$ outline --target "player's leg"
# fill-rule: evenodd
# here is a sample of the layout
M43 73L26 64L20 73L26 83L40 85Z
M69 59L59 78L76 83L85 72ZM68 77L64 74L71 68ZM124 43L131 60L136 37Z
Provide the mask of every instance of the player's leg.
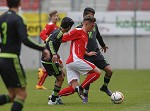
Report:
M55 75L56 79L53 91L52 90L51 100L52 102L56 102L56 104L63 104L61 100L59 98L58 93L60 92L62 84L64 80L64 76L62 72L61 71L61 75L57 76L56 77ZM56 100L59 100L59 103L57 103L58 101Z
M100 89L100 90L105 92L108 96L111 96L112 92L108 89L108 85L112 76L113 72L110 66L111 65L108 65L102 69L105 71L104 82L104 83Z
M48 75L45 69L41 68L39 68L38 71L38 82L36 86L36 89L48 89L43 86L43 85Z
M84 88L85 88L95 81L99 78L101 73L100 69L99 69L96 67L88 73L86 79L82 82L81 86Z
M8 89L9 94L1 94L0 97L0 105L3 105L7 103L13 102L14 99L16 95L15 94L11 89Z
M77 66L76 66L80 73L84 75L87 74L87 76L85 80L83 81L81 85L83 89L88 87L90 84L91 83L98 79L99 78L101 73L100 69L99 69L92 63L88 61L84 60L78 62L81 62L77 64L81 64ZM85 98L86 100L86 95ZM84 99L83 100L84 102Z
M101 56L101 60L98 60L94 61L94 64L99 68L105 71L104 82L104 83L100 89L100 90L104 92L109 96L111 96L112 92L108 89L108 85L109 83L113 72L109 64L105 59L102 54Z
M80 76L79 72L75 71L72 65L73 64L75 63L71 63L66 65L67 74L67 78L69 86L63 89L59 92L59 96L67 96L73 94L74 94L75 90L78 94L80 98L80 93L79 95L80 91L79 87L78 89L79 85L79 76Z
M14 87L13 92L15 92L16 97L14 99L13 104L11 110L12 111L21 111L24 105L25 100L27 96L26 88L25 87L23 88L15 88Z
M48 104L51 105L56 104L60 104L58 103L57 102L58 94L61 88L62 84L64 80L64 74L62 73L62 69L60 67L59 63L48 62L44 62L44 60L42 63L48 74L50 76L54 75L56 79L55 82L54 87L52 93L49 98Z
M81 60L79 64L81 65L78 65L78 70L79 70L81 74L88 74L88 75L84 81L81 86L85 89L83 90L84 96L83 102L84 104L86 100L87 103L88 99L88 95L89 87L90 83L91 83L99 78L101 72L100 71L97 67L96 69L96 66L90 62L85 60L82 60L82 62Z
M1 66L0 70L2 78L8 90L9 94L9 96L2 97L3 102L7 103L9 102L13 102L13 104L11 110L12 111L21 111L23 107L23 104L27 95L26 92L25 88L26 86L26 79L25 74L19 59L16 55L16 58L14 55L14 58L4 59L4 63L2 66L0 62L0 68Z

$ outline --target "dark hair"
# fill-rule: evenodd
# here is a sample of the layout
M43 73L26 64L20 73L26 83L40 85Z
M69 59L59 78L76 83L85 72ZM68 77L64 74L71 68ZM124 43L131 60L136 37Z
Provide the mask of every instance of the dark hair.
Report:
M93 8L89 7L88 7L84 9L83 16L85 16L89 14L90 12L94 14L95 14L95 10Z
M67 28L72 27L72 26L74 23L74 22L71 18L67 17L64 17L61 22L61 25L59 25L63 28Z
M19 6L20 4L20 0L7 0L7 6L10 8L15 7L15 8Z
M92 16L88 15L87 15L83 18L83 22L86 21L92 22L96 22L96 18Z
M51 17L59 12L56 11L58 10L54 10L50 12L49 15Z

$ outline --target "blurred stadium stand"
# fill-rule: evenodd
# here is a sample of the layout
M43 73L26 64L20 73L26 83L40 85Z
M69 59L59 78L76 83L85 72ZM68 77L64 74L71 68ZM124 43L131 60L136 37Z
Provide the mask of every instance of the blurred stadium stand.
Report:
M150 18L149 14L150 8L150 0L22 0L22 12L38 15L38 13L42 12L42 13L47 15L48 12L52 10L56 10L59 12L65 13L69 16L74 17L76 23L77 21L81 19L80 16L76 16L76 14L79 13L82 14L84 8L86 7L90 7L94 8L96 12L98 17L97 22L99 25L99 29L101 33L104 38L104 41L111 47L105 56L109 60L111 65L112 63L113 68L126 69L150 69L150 62L148 61L150 56L149 48L150 46L149 42L150 40L150 24L149 20ZM40 61L38 52L31 51L28 54L29 50L29 49L25 47L23 47L22 58L25 68L35 68L39 67ZM44 20L46 21L41 21L40 17L40 16L32 16L27 18L31 19L34 17L34 22L30 24L29 23L30 28L29 32L33 34L39 32L35 29L39 26L40 22L48 22L48 19ZM70 48L68 42L61 47L60 54L62 55L62 59L65 61L67 58L66 54L67 56L69 53L69 49L66 49L66 47ZM6 6L6 0L0 0L0 6ZM40 41L38 37L33 38L37 41ZM32 56L30 60L28 61L27 62L29 56ZM44 17L48 18L46 16L42 16L41 18ZM137 27L135 27L135 26L137 22ZM64 48L66 52L64 54ZM72 11L76 11L78 12L74 12Z
M88 7L86 6L92 7L97 11L133 11L135 6L135 10L145 11L149 11L150 9L150 0L40 0L22 0L22 10L27 11L38 11L39 9L39 3L41 3L42 12L43 11L48 12L46 11L52 10L54 9L62 12L71 11L80 11L86 7ZM6 0L0 0L0 6L6 6Z
M0 6L6 6L6 0L0 0Z
M150 0L110 0L108 7L108 10L111 11L115 11L119 10L124 11L131 11L129 10L133 11L134 10L134 6L136 10L145 11L146 11L150 10Z

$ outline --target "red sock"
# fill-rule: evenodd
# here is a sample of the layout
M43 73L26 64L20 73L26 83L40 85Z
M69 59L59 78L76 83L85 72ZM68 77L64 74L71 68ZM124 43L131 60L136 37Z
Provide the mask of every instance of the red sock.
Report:
M68 87L61 90L60 91L58 95L61 96L67 96L73 94L75 91L73 87L71 86Z
M100 77L100 74L96 73L92 73L88 75L81 85L84 89L87 85L88 85L96 80Z
M42 77L40 79L39 77L38 85L41 86L44 84L45 80L48 75L49 74L45 71L47 70L43 70L43 74L44 73Z

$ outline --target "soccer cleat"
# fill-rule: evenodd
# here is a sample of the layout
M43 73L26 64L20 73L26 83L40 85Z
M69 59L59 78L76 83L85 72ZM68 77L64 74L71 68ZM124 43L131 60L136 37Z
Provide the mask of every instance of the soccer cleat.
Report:
M43 90L48 89L43 86L36 85L36 89L41 89Z
M83 88L81 86L77 86L76 85L75 90L78 94L78 95L82 100L85 99L83 92Z
M88 97L83 97L85 98L81 101L84 103L88 103Z
M48 103L48 105L56 105L57 104L56 100L54 103L52 100L49 100Z
M48 98L48 104L51 105L58 104L56 105L60 104L64 104L61 99L61 97L56 98L56 101L54 102L52 102L51 97L52 99L52 95L51 94Z
M61 97L57 97L59 98L56 98L56 104L64 104L61 99Z
M109 96L113 95L112 94L112 93L107 87L103 86L99 89L104 92Z

